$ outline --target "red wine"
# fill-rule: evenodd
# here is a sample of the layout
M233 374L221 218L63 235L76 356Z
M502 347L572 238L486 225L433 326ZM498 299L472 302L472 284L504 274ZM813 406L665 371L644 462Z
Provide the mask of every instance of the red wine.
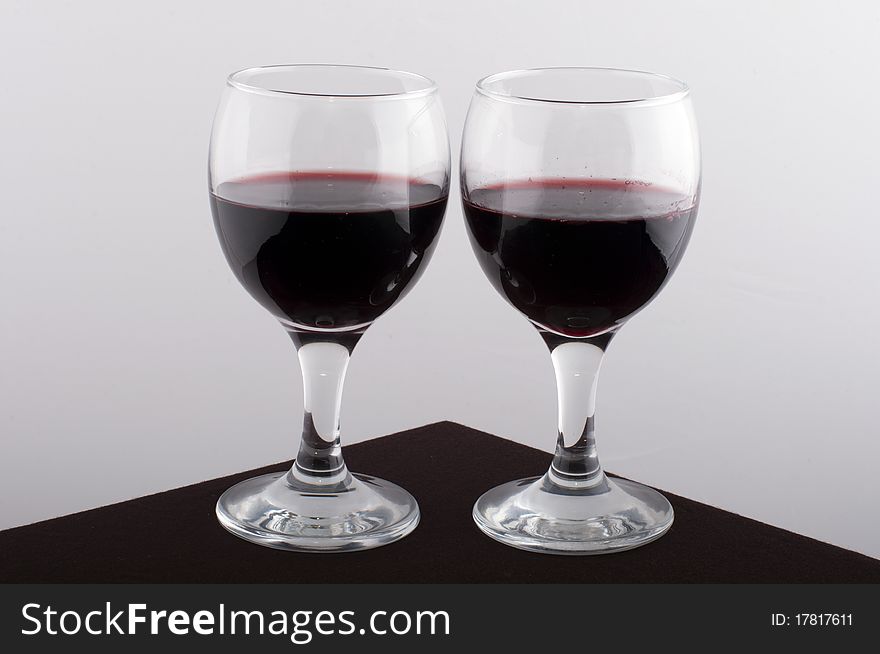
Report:
M275 173L222 183L211 196L212 212L224 254L235 275L253 297L285 323L308 330L355 329L369 324L396 302L416 280L431 255L443 218L447 197L445 189L418 181L363 173L316 172L310 173Z
M502 184L473 190L463 202L471 240L481 266L497 290L534 323L553 332L579 338L608 332L641 308L656 295L678 263L688 241L696 211L694 200L641 182L609 180L577 180L549 179Z

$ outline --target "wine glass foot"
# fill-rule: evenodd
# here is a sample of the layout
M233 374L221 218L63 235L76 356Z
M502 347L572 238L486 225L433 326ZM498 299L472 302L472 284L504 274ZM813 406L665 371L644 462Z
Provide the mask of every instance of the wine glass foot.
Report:
M227 490L219 499L216 506L216 514L221 525L236 536L257 544L278 549L313 552L337 552L370 549L397 541L412 532L419 522L420 512L416 500L407 491L392 483L364 475L352 475L347 482L331 489L317 489L296 484L289 473L283 472L264 475L243 481Z
M571 490L556 486L546 476L513 481L494 488L481 496L473 507L473 517L478 527L488 536L507 545L529 551L565 555L594 555L628 550L655 540L668 531L673 522L674 513L670 502L656 490L628 480L606 478L600 486L591 490Z

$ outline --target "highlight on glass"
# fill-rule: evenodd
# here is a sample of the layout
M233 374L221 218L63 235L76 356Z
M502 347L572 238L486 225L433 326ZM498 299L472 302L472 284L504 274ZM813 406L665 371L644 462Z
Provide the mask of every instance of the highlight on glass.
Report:
M673 508L659 492L635 482L607 477L598 460L594 428L597 381L605 350L620 328L659 293L681 260L696 219L700 188L700 154L697 127L687 85L675 79L645 72L595 68L548 68L499 73L478 82L467 117L461 149L461 190L469 237L479 263L494 288L536 327L550 351L558 392L558 425L555 454L549 470L543 476L513 481L486 492L475 504L472 516L483 533L516 548L558 554L593 554L631 549L660 537L673 525Z
M283 65L245 69L229 76L214 120L209 159L210 203L222 251L239 283L289 333L298 354L303 377L305 413L298 452L291 470L242 481L222 494L215 509L222 526L244 539L275 548L308 551L344 551L375 547L400 539L415 528L419 520L418 503L407 491L388 481L349 472L341 450L339 420L343 383L351 354L366 329L413 287L432 255L446 207L450 172L448 136L436 84L421 75L378 68L335 65ZM243 438L259 443L260 434L242 434Z

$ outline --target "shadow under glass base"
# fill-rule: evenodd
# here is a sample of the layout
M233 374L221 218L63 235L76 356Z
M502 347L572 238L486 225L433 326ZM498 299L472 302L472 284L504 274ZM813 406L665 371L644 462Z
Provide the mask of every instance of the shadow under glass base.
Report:
M324 489L298 484L289 471L264 475L243 481L227 490L219 499L216 506L216 514L221 525L233 534L251 542L278 549L317 552L353 551L378 547L396 541L413 531L418 524L420 514L417 502L408 492L393 483L363 475L352 475L337 487Z
M671 504L663 495L651 488L628 480L604 478L602 483L592 489L569 489L561 487L550 481L548 475L505 483L487 492L478 499L473 509L473 517L478 527L487 535L507 545L524 550L561 555L592 555L628 550L648 543L662 536L672 526L674 514Z

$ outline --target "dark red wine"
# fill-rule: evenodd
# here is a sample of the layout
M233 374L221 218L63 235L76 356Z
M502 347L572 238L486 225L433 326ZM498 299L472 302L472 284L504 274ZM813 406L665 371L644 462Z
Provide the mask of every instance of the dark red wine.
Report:
M463 203L471 240L481 266L497 290L538 326L569 336L584 337L609 331L641 308L661 289L682 255L690 235L696 211L694 200L641 182L609 180L575 180L547 179L504 184L472 190Z
M431 255L442 221L447 200L446 191L438 186L405 179L357 173L275 173L222 183L211 196L213 216L223 251L235 275L255 299L281 320L306 329L351 329L371 323L400 298L416 279Z

